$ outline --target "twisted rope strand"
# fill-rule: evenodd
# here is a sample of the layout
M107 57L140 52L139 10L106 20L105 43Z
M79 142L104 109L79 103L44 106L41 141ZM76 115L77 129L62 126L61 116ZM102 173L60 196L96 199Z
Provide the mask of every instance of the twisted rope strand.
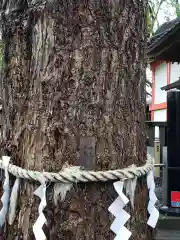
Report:
M88 171L75 166L66 168L61 171L57 173L49 172L42 172L27 170L9 163L8 169L9 173L10 173L15 176L20 178L33 180L38 181L42 176L45 178L46 182L57 182L66 183L73 182L71 183L86 182L99 182L97 181L105 182L110 180L125 179L131 179L145 175L153 168L153 159L150 154L147 154L147 157L146 164L142 166L138 167L129 167L124 169L120 169L104 171ZM2 163L2 160L0 160L0 168L4 169L4 167Z

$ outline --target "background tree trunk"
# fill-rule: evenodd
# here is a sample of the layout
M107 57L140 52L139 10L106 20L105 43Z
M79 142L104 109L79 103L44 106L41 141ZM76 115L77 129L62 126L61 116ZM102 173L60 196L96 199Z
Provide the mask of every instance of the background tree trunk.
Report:
M144 59L145 39L145 8L143 0L116 0L112 1L104 0L51 0L44 3L27 1L22 1L11 2L9 14L3 16L3 36L5 47L5 62L2 86L2 97L4 101L3 116L3 128L2 151L12 157L13 163L24 168L49 171L60 171L65 162L95 170L121 168L132 164L141 165L145 162L146 155L145 140L145 63ZM76 186L68 193L65 201L55 206L52 199L52 184L48 188L48 205L45 212L48 221L48 225L45 230L49 239L73 240L94 239L100 240L113 239L114 235L110 230L110 225L113 220L107 209L116 198L112 183L98 183L94 184L80 184ZM32 226L37 216L37 210L39 199L32 194L37 185L22 180L16 223L12 227L6 226L7 239L33 239ZM130 209L132 216L128 224L133 232L133 239L147 240L152 238L147 228L147 190L144 177L138 181L135 200L135 210Z

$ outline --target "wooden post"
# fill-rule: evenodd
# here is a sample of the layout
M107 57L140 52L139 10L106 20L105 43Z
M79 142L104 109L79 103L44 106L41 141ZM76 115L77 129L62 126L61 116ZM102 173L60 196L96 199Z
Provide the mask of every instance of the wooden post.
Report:
M154 148L154 154L155 162L156 164L160 164L160 156L161 158L160 153L161 153L160 146L160 142L159 127L157 126L155 126L155 133ZM160 177L160 168L158 167L159 168L155 168L155 175L156 177Z

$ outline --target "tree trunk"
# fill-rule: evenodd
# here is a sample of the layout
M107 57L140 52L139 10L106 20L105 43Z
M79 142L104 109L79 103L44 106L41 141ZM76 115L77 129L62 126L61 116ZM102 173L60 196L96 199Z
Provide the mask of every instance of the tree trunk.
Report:
M88 169L102 170L121 168L132 164L141 165L145 162L146 155L145 138L145 65L144 57L145 41L145 5L143 0L116 0L112 1L104 0L52 0L43 2L39 1L18 1L12 2L8 14L3 16L3 35L5 52L3 82L2 80L3 118L2 151L12 157L13 163L27 169L59 172L66 162L76 166L83 166ZM48 186L48 204L45 213L48 223L45 229L48 239L81 240L97 240L114 239L114 234L109 230L113 219L108 211L109 206L115 199L116 195L111 181L107 183L91 183L74 185L73 189L67 194L65 201L60 201L55 205L52 198L52 184ZM30 182L22 180L16 221L12 227L7 226L5 230L7 239L33 239L32 226L37 217L38 198L34 196L33 192L37 186ZM153 238L147 227L147 195L146 178L141 178L138 182L135 199L135 209L127 208L132 216L127 225L133 233L132 239L148 240Z

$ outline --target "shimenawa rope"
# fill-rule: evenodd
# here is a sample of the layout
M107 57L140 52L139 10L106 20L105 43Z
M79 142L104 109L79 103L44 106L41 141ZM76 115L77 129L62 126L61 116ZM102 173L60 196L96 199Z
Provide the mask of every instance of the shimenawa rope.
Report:
M8 169L9 173L10 173L15 176L20 178L33 180L38 181L39 181L42 176L45 178L46 182L55 182L68 183L89 182L99 182L97 181L105 182L110 180L125 179L131 179L145 175L153 168L153 158L148 153L147 156L146 164L140 167L131 166L127 168L123 169L110 170L106 171L88 171L76 166L68 167L57 173L49 172L41 172L28 170L24 169L12 164L9 164ZM1 159L0 162L0 168L4 169L3 163Z

